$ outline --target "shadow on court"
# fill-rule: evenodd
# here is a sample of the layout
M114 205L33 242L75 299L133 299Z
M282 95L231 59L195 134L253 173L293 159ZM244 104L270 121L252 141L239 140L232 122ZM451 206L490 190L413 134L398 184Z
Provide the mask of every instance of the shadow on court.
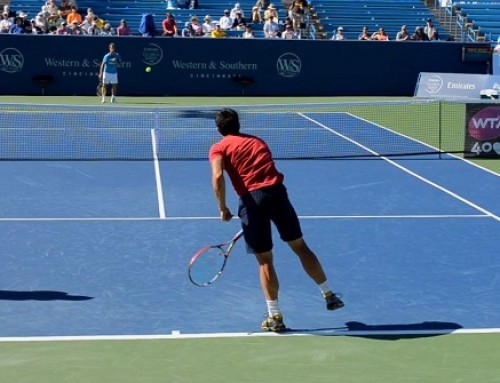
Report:
M16 291L0 290L0 300L23 301L54 301L58 300L67 301L81 301L90 300L94 298L87 296L71 295L65 292L55 291Z
M405 324L368 325L361 322L352 321L350 322L346 322L347 333L344 335L383 340L392 340L418 338L439 336L449 334L455 330L463 328L462 326L456 323L452 322L428 321L419 323Z
M315 328L291 328L284 332L284 334L296 333L301 334L305 334L319 336L351 336L382 340L393 340L432 337L445 335L463 327L457 323L451 322L447 322L431 321L418 323L408 324L369 325L361 322L352 321L345 323L345 326L341 327Z

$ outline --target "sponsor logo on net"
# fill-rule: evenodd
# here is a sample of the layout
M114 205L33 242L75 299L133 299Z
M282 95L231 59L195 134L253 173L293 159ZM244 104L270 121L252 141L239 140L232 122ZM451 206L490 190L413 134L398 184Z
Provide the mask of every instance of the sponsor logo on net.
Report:
M469 120L468 129L469 135L480 142L476 142L473 146L472 151L477 154L494 152L500 155L500 142L495 142L500 136L500 107L485 107L478 112Z
M297 77L300 74L302 65L300 58L296 54L288 52L278 57L276 65L278 75L287 78Z
M15 48L4 48L0 53L0 71L8 73L17 73L21 71L23 67L24 63L24 58L21 52Z

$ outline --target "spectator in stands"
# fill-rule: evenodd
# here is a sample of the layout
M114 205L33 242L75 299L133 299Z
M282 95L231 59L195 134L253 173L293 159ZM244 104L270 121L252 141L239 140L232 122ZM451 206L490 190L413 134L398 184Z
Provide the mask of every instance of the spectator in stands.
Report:
M97 16L92 8L87 8L87 15L84 17L88 17L90 20L95 22L95 26L96 28L99 32L100 35L100 30L103 28L104 22L105 21Z
M101 36L112 36L116 35L116 33L114 29L112 28L110 23L105 23L101 31Z
M67 23L65 20L58 25L56 29L55 34L60 35L67 35L68 33Z
M199 7L198 0L188 0L187 4L187 8L190 9L198 9Z
M237 30L242 30L244 29L246 25L246 21L241 12L237 12L236 14L236 18L233 20L232 29Z
M265 11L268 7L270 4L270 0L257 0L257 1L254 6L254 7L258 7L260 9Z
M18 18L19 16L22 20L23 24L25 28L25 33L31 33L31 31L26 31L27 27L31 27L31 23L29 19L28 20L28 15L26 12L22 11L21 10L18 14Z
M90 26L87 30L87 34L89 35L93 35L98 36L96 35L101 35L101 27L100 29L97 22L97 18L95 18L90 24Z
M131 31L129 26L128 25L126 20L121 18L120 25L118 26L116 31L118 36L127 36L131 35Z
M429 40L428 36L424 33L424 27L421 26L417 26L415 29L415 33L411 36L411 40L414 41L429 41Z
M172 13L170 13L170 12L166 14L166 18L162 21L162 27L163 31L161 35L169 37L173 37L178 34L177 33L177 25L174 17Z
M230 17L230 10L225 8L223 16L220 18L219 23L222 30L228 30L232 28L233 21L232 20Z
M61 12L63 17L67 19L67 17L72 11L72 7L73 7L68 0L61 0L61 6L60 4L59 9ZM72 22L73 21L69 21L67 20L69 26Z
M12 26L10 27L9 32L11 34L24 34L25 32L25 27L23 18L19 17L16 17Z
M30 21L30 23L29 30L32 32L28 32L26 33L37 34L41 34L46 33L46 31L42 31L42 29L37 26L36 22L36 18L32 18Z
M396 41L401 41L410 40L411 38L411 36L408 31L406 25L402 25L400 30L396 35Z
M210 15L206 15L204 19L204 23L202 24L202 28L205 35L210 36L212 31L215 29L215 24L213 23L212 18Z
M68 34L77 35L85 34L81 28L79 23L75 20L70 25L68 22L69 27L68 30Z
M282 29L284 31L288 25L292 26L292 30L293 28L293 22L291 18L292 17L286 17L283 22Z
M337 40L339 41L343 40L347 40L347 39L344 33L344 28L341 26L340 25L337 29L337 31L332 38L332 40Z
M37 33L43 34L44 33L48 33L48 24L47 20L42 12L39 12L35 18L34 27L37 31Z
M438 32L434 25L433 24L432 19L428 18L426 22L426 26L425 26L423 31L426 36L427 34L428 39L431 41L439 40L438 39Z
M197 16L192 16L190 19L191 27L193 34L193 36L198 37L202 36L204 35L202 25L200 24L198 19Z
M56 16L55 17L51 15L50 17L49 15L48 21L49 27L53 25L57 28L58 27L64 22L66 22L66 21L63 17L61 11L58 11Z
M214 38L223 38L227 37L227 33L223 30L222 29L220 24L218 22L215 26L215 28L211 33L211 37Z
M379 30L374 33L371 38L372 40L379 41L388 41L389 39L389 37L385 31L384 28L379 28Z
M9 18L9 16L8 12L4 10L2 14L2 17L0 21L0 33L9 33L9 31L13 24L12 18Z
M46 4L46 11L50 14L49 17L49 22L53 20L50 19L55 19L59 17L65 18L64 17L62 14L62 12L57 6L55 0L48 0Z
M278 12L274 5L274 4L271 3L267 8L264 13L264 22L266 22L269 20L270 16L273 16L274 20L274 22L278 23L279 21Z
M252 17L251 19L252 23L262 23L261 9L259 7L255 6L252 9Z
M71 9L70 13L66 16L66 20L68 24L68 25L72 25L75 20L79 25L82 24L83 21L81 16L78 10L75 6L72 6Z
M81 25L80 26L84 34L94 34L93 31L92 26L93 22L95 27L95 21L96 17L93 15L86 15Z
M358 35L358 40L362 41L366 41L371 40L371 35L369 32L369 28L365 26L362 28L362 32Z
M280 28L278 23L274 20L274 16L270 15L267 21L264 23L263 30L266 38L270 38L270 39L278 37L278 35Z
M246 24L245 30L242 35L243 38L251 39L255 38L254 31L253 33L252 27L249 23L247 26Z
M300 33L299 32L304 21L304 15L308 7L308 2L305 0L293 0L290 6L289 11L289 16L291 17L293 24L293 28L296 33Z
M194 33L192 30L191 23L189 22L185 22L184 27L181 32L181 36L184 37L191 37L195 34Z
M6 4L7 5L4 5L2 14L5 13L7 13L9 19L13 19L11 21L13 22L16 16L16 12L12 9L11 10L10 5Z
M31 19L29 20L25 20L24 22L25 34L36 34L36 30L34 30L32 22L32 20L34 21L34 19Z
M296 38L295 33L291 24L289 24L285 26L285 30L282 33L282 39L288 39L286 40L294 39Z
M230 18L234 21L237 17L238 12L240 13L243 18L244 16L244 12L241 7L240 3L236 3L234 7L231 9L230 14Z

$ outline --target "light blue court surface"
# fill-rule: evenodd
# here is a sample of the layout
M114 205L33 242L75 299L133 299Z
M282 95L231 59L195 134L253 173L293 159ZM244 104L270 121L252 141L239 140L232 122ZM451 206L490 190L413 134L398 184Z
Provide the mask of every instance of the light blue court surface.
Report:
M0 337L18 336L168 334L173 330L189 333L256 332L266 308L259 287L255 259L245 253L243 243L238 244L220 281L207 288L192 286L187 277L187 261L200 246L228 239L239 227L238 220L228 223L220 222L211 189L209 164L205 161L159 161L136 161L16 162L2 161L0 165L0 241L2 245L2 265L0 272ZM297 329L347 329L355 323L357 328L396 328L416 326L431 328L500 328L498 301L500 294L498 236L500 229L500 177L461 160L414 160L392 161L380 160L277 161L301 220L305 237L322 261L334 288L343 293L347 307L335 312L327 312L316 286L306 277L297 260L276 236L276 260L281 279L281 306L288 326ZM230 207L236 212L237 200L231 190L229 196Z

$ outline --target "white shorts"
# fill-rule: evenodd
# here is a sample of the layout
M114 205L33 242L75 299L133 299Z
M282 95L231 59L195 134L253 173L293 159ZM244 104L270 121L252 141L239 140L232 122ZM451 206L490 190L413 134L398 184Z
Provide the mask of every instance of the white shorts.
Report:
M110 73L104 72L103 77L103 83L106 84L118 84L118 74L116 73Z

